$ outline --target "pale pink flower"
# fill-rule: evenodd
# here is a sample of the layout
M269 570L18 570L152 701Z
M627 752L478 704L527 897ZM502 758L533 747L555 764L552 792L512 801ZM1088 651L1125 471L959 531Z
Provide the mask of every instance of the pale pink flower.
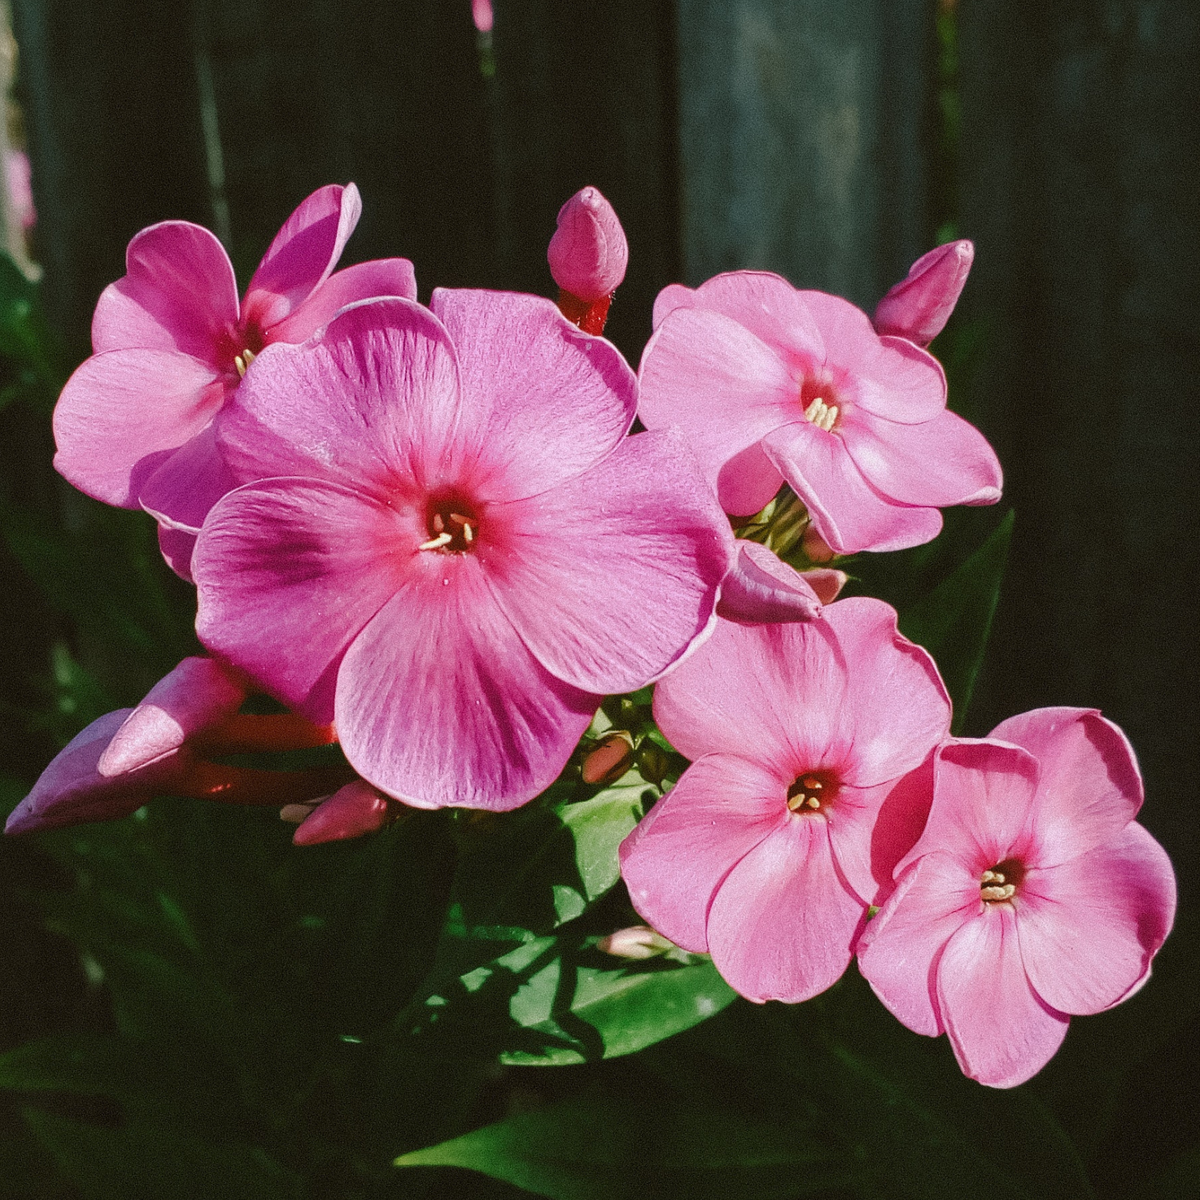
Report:
M946 325L966 281L974 256L973 242L963 239L942 245L920 257L911 267L906 278L892 287L876 308L873 324L879 334L903 337L922 347L927 346Z
M860 969L884 1003L907 1027L931 1036L947 1032L962 1071L988 1086L1010 1087L1029 1079L1052 1057L1066 1033L1069 1016L1099 1012L1127 998L1149 975L1151 960L1171 928L1176 888L1169 858L1135 818L1142 801L1142 785L1133 752L1120 730L1094 710L1048 707L1008 719L985 740L948 741L936 755L933 801L924 833L896 870L897 889L866 929L858 949Z
M158 795L175 795L237 804L274 805L323 793L346 772L325 770L284 772L233 767L214 763L206 757L266 749L293 749L332 743L332 728L318 728L294 714L256 715L237 713L248 691L239 677L209 658L188 657L154 687L137 707L109 713L90 724L58 754L7 820L5 833L14 834L124 817Z
M941 530L941 506L994 503L1000 496L1001 474L996 456L980 432L946 408L946 382L938 361L907 339L877 335L865 313L843 299L815 291L798 291L777 275L746 270L718 276L694 290L673 284L658 295L654 311L655 330L642 357L639 415L649 429L675 425L682 429L726 512L743 516L762 510L785 480L806 505L816 532L836 553L898 549L930 541Z
M719 584L732 563L733 536L679 438L670 432L625 437L634 416L636 379L614 347L571 326L547 299L516 294L439 290L428 309L400 299L362 303L337 315L318 342L265 349L221 421L221 445L234 470L261 480L230 493L213 509L200 536L195 558L201 641L317 723L335 719L342 748L358 773L387 794L417 806L515 807L535 796L559 774L604 694L629 691L659 677L711 629Z
M891 870L916 839L928 807L930 753L949 731L950 703L931 657L897 632L895 610L872 598L851 598L828 605L820 622L753 626L721 622L712 638L656 686L653 710L662 732L693 763L621 846L621 869L636 911L656 930L688 951L709 953L729 985L751 1000L803 1001L830 986L844 971L866 911L891 888Z
M404 259L376 260L332 273L362 209L355 185L319 188L294 211L273 241L239 304L233 268L219 240L208 230L184 221L166 221L139 232L128 245L127 274L104 290L97 304L92 327L93 354L71 376L54 411L55 467L77 488L107 504L148 510L161 522L167 559L185 578L192 541L209 507L236 482L218 455L210 424L236 390L256 355L268 344L303 342L347 303L379 295L417 296L412 264Z

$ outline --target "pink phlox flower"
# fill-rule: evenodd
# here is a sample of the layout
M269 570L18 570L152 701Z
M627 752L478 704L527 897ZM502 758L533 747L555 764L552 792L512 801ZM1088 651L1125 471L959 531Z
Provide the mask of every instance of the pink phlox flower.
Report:
M184 221L166 221L139 232L127 248L127 274L104 290L98 301L92 327L93 354L71 376L55 409L56 469L80 490L108 504L150 510L164 531L163 550L172 566L187 578L190 549L208 508L236 482L217 452L211 425L263 348L275 342L303 342L346 304L379 295L417 296L412 264L406 259L377 260L332 272L362 210L356 186L321 187L299 206L276 235L239 304L233 268L219 240L206 229Z
M238 714L248 689L238 675L209 658L188 657L154 687L138 706L109 713L91 723L56 756L8 819L4 832L15 834L125 817L156 796L172 795L219 800L226 803L273 805L322 793L339 774L335 771L269 771L225 766L211 762L207 756L267 749L291 749L326 744L334 740L332 728L318 728L294 714L262 715Z
M905 279L894 285L879 303L875 312L873 324L879 334L903 337L925 348L946 325L964 286L974 258L974 247L971 241L963 239L939 246L914 262Z
M801 573L782 561L766 545L739 539L733 568L723 583L717 613L725 619L749 623L771 623L814 620L820 618L822 604L832 602L847 579L844 572L823 568Z
M366 302L339 313L318 341L265 349L220 423L221 448L234 470L260 480L228 494L208 515L195 555L201 641L318 724L335 718L341 745L358 773L389 796L419 806L517 807L543 790L560 772L604 694L628 691L659 677L712 629L718 588L733 559L733 535L680 438L671 432L626 436L634 416L636 381L615 346L573 328L547 299L506 293L438 290L428 309L401 299Z
M785 480L807 506L815 532L837 553L904 548L932 540L941 528L940 508L951 504L989 504L1000 498L1001 470L992 448L975 428L946 408L946 381L937 360L905 338L877 335L865 313L843 299L815 291L798 291L777 275L751 270L716 276L694 290L673 284L661 292L654 305L654 332L641 359L639 415L648 429L677 425L686 436L727 513L746 516L764 508Z
M547 257L553 278L560 288L558 306L566 317L586 332L598 335L603 332L612 296L624 278L628 261L628 245L623 228L612 205L595 187L588 186L580 190L563 205L558 213L556 230L548 246Z
M950 703L931 657L897 632L895 611L878 599L850 598L828 605L820 622L745 626L721 621L713 637L656 686L653 713L667 739L694 762L625 841L620 852L622 873L636 911L661 934L691 952L710 952L718 970L734 989L751 1000L803 1001L829 987L844 972L867 909L890 890L892 869L918 837L929 804L931 752L949 730Z
M1163 848L1133 819L1142 803L1142 784L1133 752L1122 732L1093 709L1047 708L1010 718L983 740L950 740L936 754L933 800L925 832L896 870L897 889L863 933L858 952L860 969L884 1004L908 1027L931 1036L947 1032L963 1073L993 1087L1010 1087L1029 1079L1052 1057L1066 1033L1069 1016L1099 1012L1130 996L1148 977L1151 960L1172 926L1176 883Z

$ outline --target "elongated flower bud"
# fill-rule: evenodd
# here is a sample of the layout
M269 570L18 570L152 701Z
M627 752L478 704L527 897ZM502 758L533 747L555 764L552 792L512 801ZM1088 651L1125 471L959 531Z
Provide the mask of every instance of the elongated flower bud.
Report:
M355 838L381 829L390 823L399 806L390 801L364 780L356 779L342 787L334 794L316 806L300 825L293 837L294 845L312 845L331 841Z
M584 782L591 785L613 783L627 772L633 760L633 746L631 737L627 732L622 731L606 736L585 756L582 767L582 777Z
M549 244L547 256L552 274L561 291L558 303L563 314L587 333L602 333L612 295L624 278L628 260L628 244L615 210L596 188L588 186L572 196L559 211L556 231Z
M637 925L613 932L597 941L597 949L614 956L635 960L642 960L654 957L674 948L674 944L647 925Z
M906 278L894 286L879 303L874 316L874 325L878 333L903 337L922 347L926 347L947 323L965 283L974 257L974 247L972 241L961 239L938 247L919 258L911 267Z

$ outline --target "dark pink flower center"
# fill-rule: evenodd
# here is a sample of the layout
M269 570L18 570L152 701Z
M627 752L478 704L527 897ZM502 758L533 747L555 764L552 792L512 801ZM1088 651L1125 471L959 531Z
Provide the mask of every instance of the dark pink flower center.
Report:
M244 376L250 364L267 343L263 333L255 320L244 321L237 329L225 335L221 355L227 362L229 368L236 370L239 380Z
M826 432L833 432L837 427L844 405L840 402L837 390L828 374L822 372L807 375L802 384L800 394L800 402L806 420Z
M429 498L426 508L426 524L429 537L419 549L449 553L466 553L476 548L480 527L480 519L475 507L461 495L451 494Z
M992 904L1006 902L1013 898L1025 875L1025 866L1018 859L1007 859L980 874L981 898L985 903Z
M831 772L819 770L801 772L789 788L787 794L787 806L790 812L801 814L808 814L823 811L836 797L838 790L838 781Z

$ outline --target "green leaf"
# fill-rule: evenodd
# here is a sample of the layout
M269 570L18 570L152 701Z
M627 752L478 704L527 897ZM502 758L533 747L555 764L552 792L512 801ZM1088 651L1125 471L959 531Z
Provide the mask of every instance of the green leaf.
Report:
M18 1091L58 1091L84 1095L107 1096L118 1100L136 1096L146 1086L146 1066L127 1044L117 1038L77 1032L59 1035L17 1047L0 1055L0 1088Z
M1014 513L1010 510L984 544L928 595L904 608L899 617L900 631L930 652L936 660L954 705L953 732L962 730L977 675L982 663L1005 571L1014 522Z
M624 1102L587 1095L531 1113L520 1114L449 1141L398 1157L396 1166L452 1166L472 1169L556 1200L640 1200L647 1196L687 1196L690 1200L795 1197L854 1185L863 1172L842 1162L814 1137L814 1129L793 1122L749 1123L735 1110L690 1093L646 1116L636 1097Z

